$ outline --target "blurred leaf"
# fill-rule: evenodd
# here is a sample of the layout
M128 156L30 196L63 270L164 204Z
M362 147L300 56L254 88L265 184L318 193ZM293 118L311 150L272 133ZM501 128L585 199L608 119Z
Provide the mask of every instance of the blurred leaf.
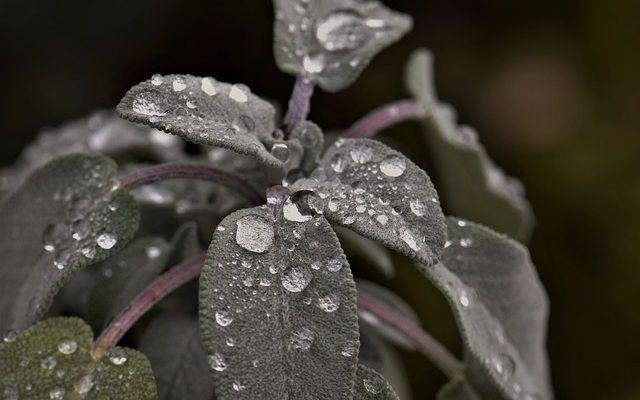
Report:
M338 241L329 224L321 216L299 224L280 218L274 222L270 212L264 207L237 211L226 218L216 230L200 280L200 324L218 397L249 399L280 397L330 399L351 399L359 346L354 280ZM228 346L229 339L234 341L234 346Z
M432 56L427 50L419 50L412 55L407 66L406 83L408 91L424 106L428 113L424 121L426 138L430 155L433 160L438 177L438 190L443 200L447 213L481 223L521 241L528 241L534 222L533 211L524 196L524 189L519 181L506 175L494 164L478 140L477 133L470 127L457 125L455 111L448 105L440 102L437 98L433 79Z
M80 398L93 399L152 400L157 398L154 378L149 363L142 353L129 349L117 347L111 350L104 359L97 360L92 357L93 333L88 325L78 318L56 318L43 321L26 330L15 338L11 342L0 344L0 373L4 395L8 399L75 399Z
M25 328L45 313L57 291L67 282L74 273L119 251L134 235L138 227L139 219L137 203L125 189L115 189L117 167L111 160L103 156L91 155L70 155L55 160L38 170L5 202L0 210L0 253L4 259L0 271L0 291L3 295L0 304L0 333Z
M355 394L353 398L355 400L400 400L393 390L393 389L384 378L384 377L377 372L363 365L358 365L355 382Z
M476 394L474 390L464 378L460 377L453 380L448 383L439 391L437 396L437 400L481 400L481 398ZM525 396L524 400L536 400L535 397L527 399Z
M365 268L373 267L387 278L391 278L395 275L395 271L391 255L385 247L374 241L366 238L344 227L337 226L333 227L340 240L342 247L350 258L356 256L361 258L365 264Z
M314 82L327 91L336 92L350 85L360 74L376 54L398 40L411 29L412 21L410 17L390 10L377 1L339 0L318 0L310 1L274 0L276 15L274 30L274 52L277 64L282 71L295 75L309 75Z
M89 321L96 329L104 327L119 313L155 279L161 274L167 262L170 248L167 242L160 238L144 237L136 240L122 251L100 266L100 273L95 281L90 295L88 311Z
M159 400L211 400L213 395L213 384L208 367L204 349L201 341L197 319L179 315L164 314L151 322L140 342L139 350L147 356L151 364L157 383Z
M261 141L270 142L275 129L275 110L269 103L256 96L244 85L239 84L233 85L216 81L209 77L202 78L189 75L172 75L162 76L156 75L151 79L136 85L127 92L116 109L122 117L132 121L142 123L178 136L193 143L218 146L255 158L268 167L283 168L283 162L270 153Z
M294 184L295 189L309 189L318 193L321 198L326 198L325 215L329 221L349 228L363 236L381 243L422 263L429 265L438 261L446 238L446 229L437 194L427 174L403 155L379 142L367 139L338 140L329 148L312 178Z
M485 227L462 220L448 219L449 241L440 264L422 269L442 292L450 303L459 326L465 349L466 378L481 398L502 399L520 399L526 396L547 399L551 395L545 346L548 304L546 295L525 247L503 235L496 233Z
M187 259L194 257L202 252L198 237L198 224L192 221L184 224L175 232L170 244L171 251L166 266L169 268Z

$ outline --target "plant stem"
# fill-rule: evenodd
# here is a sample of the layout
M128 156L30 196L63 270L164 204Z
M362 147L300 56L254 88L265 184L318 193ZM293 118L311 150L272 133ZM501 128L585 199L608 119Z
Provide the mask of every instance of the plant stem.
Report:
M426 112L420 104L413 100L400 100L380 107L372 111L353 124L350 128L346 130L343 136L349 138L364 138L371 137L384 129L397 123L402 122L407 120L418 119L425 116Z
M208 165L185 163L167 163L146 168L135 171L125 176L120 179L120 186L127 189L132 189L149 184L164 180L184 178L189 178L209 181L220 184L233 189L237 191L254 204L258 205L264 203L264 196L245 179L233 173L216 168Z
M310 78L305 76L298 76L295 83L288 105L287 113L284 118L285 132L287 138L291 132L298 124L306 119L310 110L310 100L314 91L314 85Z
M92 354L94 359L99 359L105 355L123 336L145 313L166 296L179 287L189 281L197 277L203 267L205 259L205 255L203 254L185 261L173 267L167 272L158 278L153 282L128 305L123 311L118 314L95 342Z
M462 362L449 352L442 344L429 334L413 321L404 317L373 297L362 292L358 292L357 297L357 303L359 308L372 314L381 320L390 325L408 337L415 341L421 353L431 360L437 367L451 379L458 376L462 375L464 370Z

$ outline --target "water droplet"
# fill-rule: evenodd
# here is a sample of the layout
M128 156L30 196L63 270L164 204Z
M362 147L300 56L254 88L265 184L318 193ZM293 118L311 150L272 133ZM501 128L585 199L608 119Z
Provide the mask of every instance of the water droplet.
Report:
M318 42L326 51L337 51L354 49L364 43L370 34L362 16L354 10L345 9L336 11L317 21L315 31L315 35Z
M285 202L283 208L283 215L286 220L296 222L305 222L311 220L314 216L323 212L324 203L315 191L308 190L301 190L295 192L289 196Z
M314 56L305 55L303 59L303 66L304 70L310 74L316 74L320 73L324 70L325 64L325 60L323 54L312 55Z
M226 345L230 347L234 347L235 345L235 340L232 338L227 338L225 344L226 342Z
M185 81L184 78L180 77L176 78L175 78L172 84L172 87L175 92L179 92L185 90L187 86Z
M417 216L424 216L427 212L428 210L425 204L419 199L414 199L410 201L410 208L413 213Z
M234 391L240 391L245 389L245 385L244 385L237 381L235 381L234 383L233 381L232 387Z
M304 326L298 330L292 333L290 340L290 347L294 349L299 350L306 351L310 349L314 341L315 337L314 332Z
M363 146L354 148L350 151L350 155L353 161L357 163L362 164L369 162L373 156L373 150L368 147L361 147Z
M405 172L406 168L406 164L405 159L401 157L396 155L391 155L384 158L381 162L379 168L381 172L387 176L392 177L399 177Z
M459 297L459 301L462 306L464 307L468 307L470 303L469 297L467 293L463 290L460 293Z
M209 364L212 369L216 371L220 372L225 370L227 366L225 362L223 357L218 353L217 352L210 356L209 357Z
M405 228L401 228L399 232L400 237L412 250L417 251L418 251L420 247L413 234L409 229Z
M229 312L225 311L217 311L215 314L215 318L218 325L225 327L229 325L233 322L233 318Z
M246 115L240 115L234 119L233 123L233 127L236 132L243 134L248 134L254 131L256 126L255 121L250 116Z
M464 248L468 248L472 246L473 242L474 241L470 238L461 238L459 242L460 246Z
M163 84L165 82L160 74L154 74L151 79L151 83L155 86L159 86Z
M236 234L236 241L239 246L249 251L257 253L263 253L270 249L274 241L274 232L272 224L264 218L253 215L249 215L242 218L236 222L237 229Z
M145 249L147 257L151 259L154 259L160 256L162 251L160 247L156 246L149 246Z
M96 242L100 248L108 250L114 247L114 246L117 242L117 236L113 234L108 233L104 233L99 236L96 241Z
M61 388L55 388L51 390L50 389L49 395L50 399L53 400L60 400L64 399L65 394L65 390Z
M445 249L450 247L452 244L452 242L448 240L447 240L444 245L444 247Z
M368 393L377 394L381 392L383 386L381 381L379 377L375 376L376 377L372 376L363 379L363 384Z
M57 345L59 352L64 353L62 354L68 355L74 353L77 349L77 343L73 340L66 340L61 342Z
M6 343L10 343L15 341L17 337L17 332L14 330L8 330L5 334L3 338L3 341Z
M271 149L271 154L276 158L284 163L288 162L290 157L290 152L289 147L285 144L280 143L278 144L274 144L272 148Z
M66 225L62 224L49 224L45 229L43 233L43 238L42 238L44 250L48 252L54 252L59 244L63 241L66 234L68 230Z
M328 260L326 264L327 269L331 272L337 272L343 267L343 263L341 259L337 258L333 258L333 259Z
M229 92L229 97L237 102L242 103L246 103L248 100L248 96L246 92L245 94L245 89L239 85L232 85Z
M461 227L465 227L467 226L467 222L463 220L458 220L457 223L458 226Z
M324 311L329 313L334 312L338 309L340 305L340 301L339 297L335 294L329 294L329 295L322 297L318 299L318 307Z
M291 267L281 275L281 282L283 286L287 291L295 293L300 292L306 288L310 282L312 278L312 274L303 268Z
M380 214L376 216L376 220L382 225L386 225L388 221L388 217L387 216L383 214Z
M352 341L348 341L343 348L341 352L341 355L348 358L352 357L356 354L358 349L358 345L357 343Z
M41 363L41 367L45 369L50 370L54 368L57 364L57 363L56 359L52 356L49 356L42 359Z
M377 28L381 28L385 27L386 24L384 20L382 19L378 19L370 18L372 19L368 19L364 22L367 27L376 29Z
M109 361L113 364L119 366L124 364L127 360L127 356L124 350L120 348L115 348L109 352Z
M513 358L507 354L493 355L491 362L494 369L503 380L508 380L512 376L514 372L516 367Z
M77 387L76 390L80 395L84 395L88 393L93 387L94 384L92 378L89 376L85 376L80 382Z
M345 162L344 158L342 154L336 154L334 155L333 155L330 161L330 165L333 170L338 173L343 172L345 167Z
M206 94L209 96L215 96L217 92L215 86L215 80L209 77L206 77L201 80L201 90Z

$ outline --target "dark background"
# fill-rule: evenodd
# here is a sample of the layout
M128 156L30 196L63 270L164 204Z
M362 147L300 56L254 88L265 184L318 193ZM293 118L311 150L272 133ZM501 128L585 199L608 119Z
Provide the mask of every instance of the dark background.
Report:
M312 118L326 128L345 127L371 108L405 96L401 78L404 63L413 48L425 46L434 51L439 96L457 107L461 121L476 127L491 156L511 174L523 180L539 220L530 248L551 299L549 346L555 390L558 399L640 399L640 251L640 132L640 2L621 0L434 0L385 1L390 7L412 14L417 27L405 40L381 54L351 88L332 96L318 91L313 100ZM131 85L156 73L185 73L214 76L222 81L247 83L255 92L286 104L293 78L277 71L271 52L272 9L270 0L177 1L173 0L57 1L0 1L0 165L9 165L42 126L55 126L68 119L83 116L93 109L112 107ZM419 310L427 327L448 345L458 345L444 301L432 291L409 282L412 272L404 272L393 282ZM405 354L417 398L428 398L445 378L418 356ZM388 133L409 145L421 140L414 125L404 124ZM414 145L411 156L418 159L425 154Z

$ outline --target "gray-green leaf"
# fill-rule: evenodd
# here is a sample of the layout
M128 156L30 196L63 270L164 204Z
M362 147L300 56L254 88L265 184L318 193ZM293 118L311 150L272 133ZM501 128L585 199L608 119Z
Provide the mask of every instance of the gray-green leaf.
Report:
M272 105L253 94L246 85L221 83L209 77L197 77L189 75L172 75L162 76L156 75L151 79L130 88L116 108L122 117L132 121L146 124L169 133L174 134L194 143L222 147L246 155L251 156L270 167L283 168L283 162L269 152L261 141L270 142L275 129L275 111Z
M211 400L213 393L213 384L201 340L197 319L186 316L165 314L152 321L144 334L138 349L148 357L155 376L158 387L158 400Z
M395 274L395 270L392 258L390 252L383 246L377 242L366 238L349 229L338 226L334 226L334 230L338 236L341 244L351 261L353 256L361 258L367 268L371 267L377 270L387 278L392 278Z
M295 127L290 136L290 140L296 140L300 143L304 150L304 157L301 164L301 169L308 173L312 172L318 164L324 150L324 136L322 131L319 126L312 122L308 121L303 121Z
M237 398L241 399L280 398L352 399L359 344L354 281L348 263L328 222L321 215L300 224L280 217L274 222L271 212L264 207L237 211L226 218L216 229L200 279L200 324L217 395L219 399Z
M426 50L418 50L412 56L407 66L406 79L407 90L427 109L427 115L424 120L426 140L439 178L438 190L446 206L445 212L478 222L525 242L530 236L534 221L532 210L524 195L524 190L521 183L513 178L506 176L502 170L494 164L479 141L475 130L467 126L459 126L456 121L455 111L448 105L440 102L437 98L433 80L432 55Z
M377 53L397 41L412 28L412 20L409 16L392 11L377 1L339 0L316 0L312 1L294 0L274 0L276 19L274 27L274 52L277 64L282 71L295 75L309 76L314 82L327 91L334 92L349 86L359 75Z
M11 399L85 399L89 400L106 399L139 400L155 400L157 396L153 374L148 361L143 354L127 348L115 347L104 358L96 360L92 357L93 333L88 325L78 318L56 318L43 321L26 330L9 342L0 344L0 367L1 387L5 398Z
M358 365L355 383L355 391L354 400L400 400L384 377L374 370L362 365Z
M526 395L535 398L548 399L551 395L545 346L548 300L525 247L514 241L485 227L462 220L448 219L449 241L440 264L422 269L443 293L450 303L459 326L465 347L465 374L469 383L481 398L504 399L519 399Z
M422 263L429 265L438 261L446 239L446 229L437 194L427 174L402 154L377 141L366 139L341 139L328 149L318 169L314 171L313 178L296 183L295 189L310 189L316 191L320 197L326 199L324 214L331 222L344 226L367 238L377 241Z
M55 160L38 170L5 202L0 210L0 252L2 259L0 270L0 291L3 295L0 305L0 333L25 328L45 313L51 303L53 296L75 272L120 250L134 235L138 227L139 216L137 203L126 190L115 188L117 167L114 162L104 156L92 155L70 155Z

